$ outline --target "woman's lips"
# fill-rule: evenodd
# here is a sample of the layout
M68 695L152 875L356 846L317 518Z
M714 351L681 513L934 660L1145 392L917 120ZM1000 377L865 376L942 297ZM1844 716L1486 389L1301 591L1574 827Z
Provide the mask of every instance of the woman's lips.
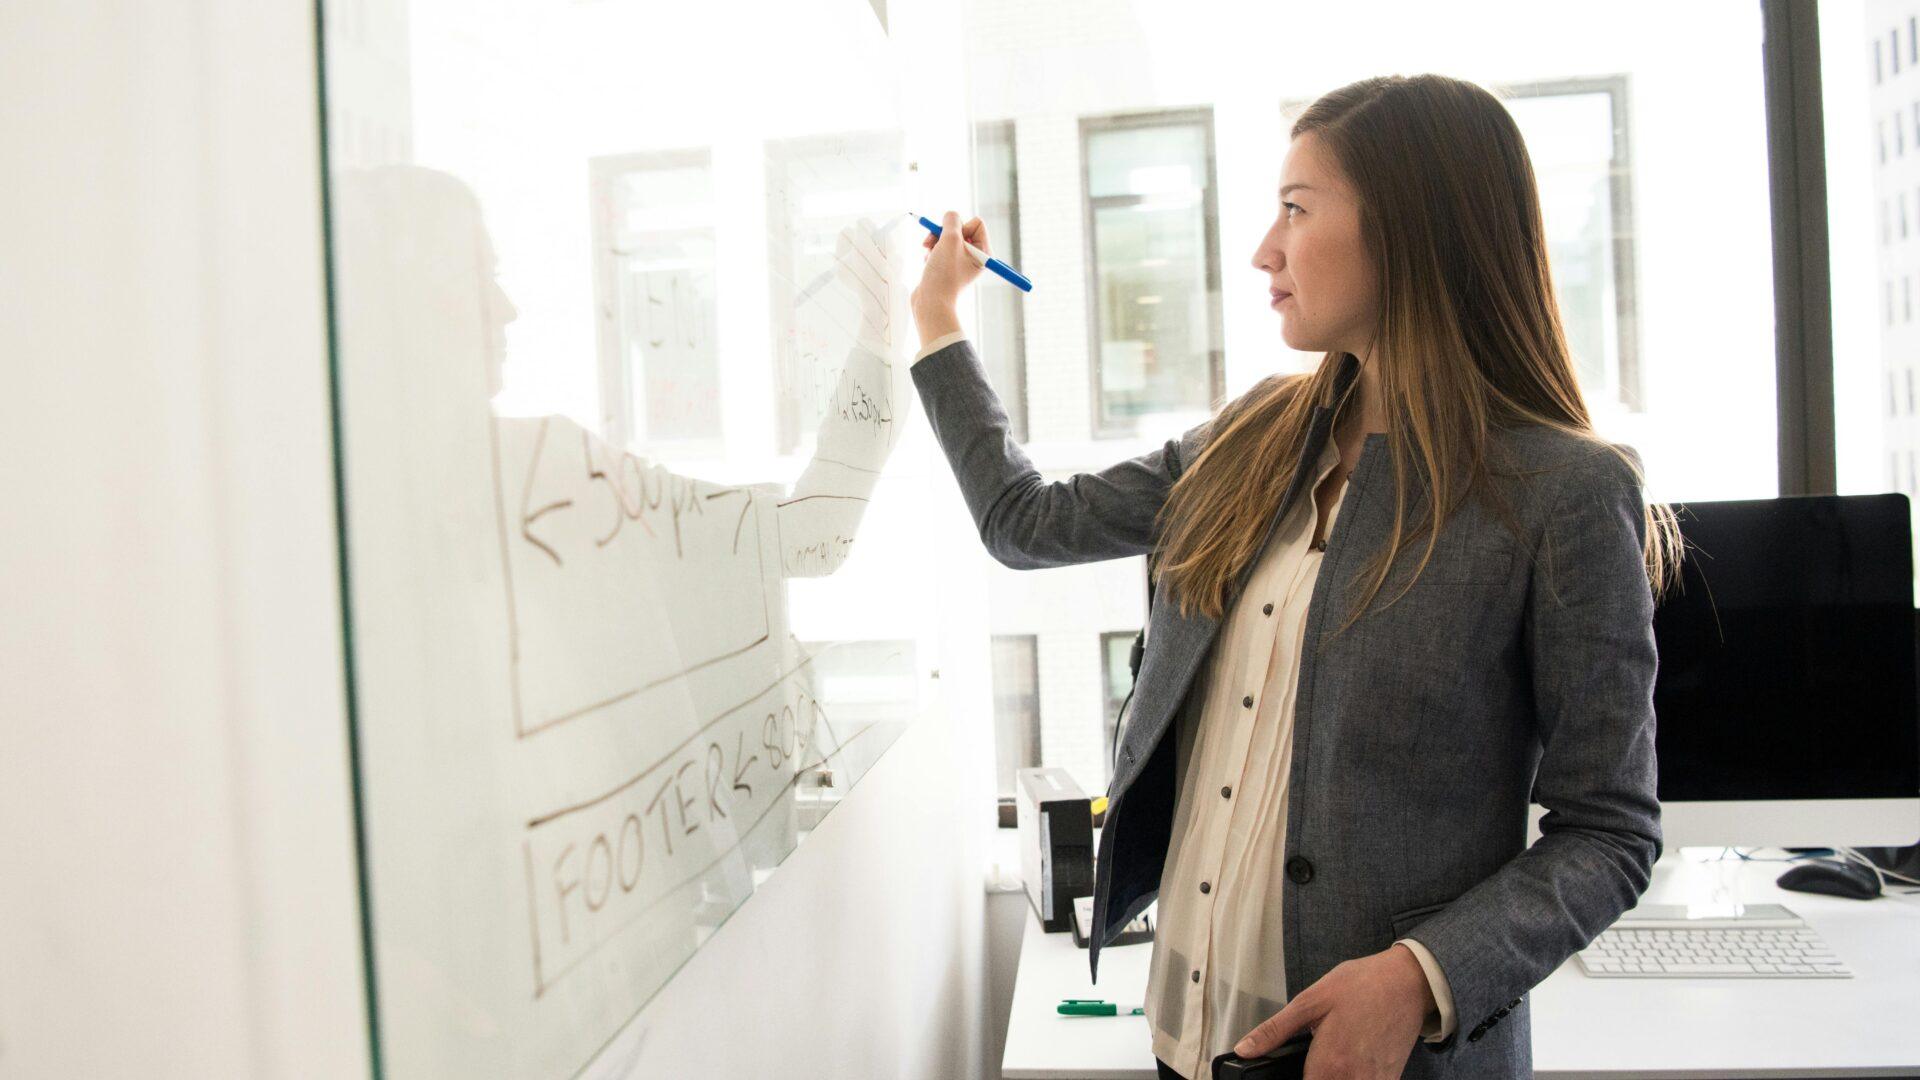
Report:
M1279 290L1270 290L1271 299L1270 306L1277 306L1291 296L1292 294L1288 292Z

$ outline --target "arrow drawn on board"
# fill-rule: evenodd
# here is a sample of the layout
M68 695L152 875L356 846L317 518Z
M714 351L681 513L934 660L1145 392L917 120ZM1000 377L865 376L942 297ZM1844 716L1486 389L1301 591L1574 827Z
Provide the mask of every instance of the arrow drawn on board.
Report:
M563 561L554 548L533 534L532 527L540 518L551 512L572 506L572 499L555 501L533 511L529 510L533 495L533 486L547 434L548 422L543 419L539 431L527 473L521 508L521 536L547 554L557 566L563 565Z

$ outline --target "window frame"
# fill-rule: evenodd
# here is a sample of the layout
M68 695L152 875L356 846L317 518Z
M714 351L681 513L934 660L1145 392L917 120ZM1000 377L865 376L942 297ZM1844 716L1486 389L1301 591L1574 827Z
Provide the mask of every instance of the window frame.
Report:
M1830 258L1821 59L1816 6L1788 0L1762 0L1762 57L1770 198L1774 292L1779 495L1835 494L1837 477Z
M1501 98L1540 98L1595 94L1607 94L1612 121L1610 166L1608 180L1616 328L1615 346L1618 355L1617 394L1620 404L1635 414L1644 410L1639 331L1634 206L1632 194L1631 119L1629 107L1629 77L1623 74L1605 76L1494 84L1489 88Z
M1005 808L1011 808L1017 792L1000 792L998 778L998 736L1005 718L999 713L1003 690L998 681L1001 671L998 661L998 650L1003 647L1019 647L1025 650L1025 663L1032 674L1031 699L1033 703L1031 723L1021 725L1025 739L1024 752L1019 759L1043 763L1043 718L1039 637L1037 633L989 634L989 666L990 694L993 704L993 725L996 736L995 785L997 801ZM1001 824L1011 828L1010 817Z
M1143 631L1139 628L1121 630L1103 631L1099 636L1102 688L1102 748L1110 777L1120 730L1119 713L1121 707L1131 695L1131 688L1117 699L1110 697L1110 691L1113 685L1115 658L1111 648L1115 644L1124 645L1126 654L1130 657L1132 644ZM1130 666L1130 660L1124 658L1118 662L1124 666ZM1129 671L1129 684L1132 677Z
M1102 196L1097 200L1091 195L1089 146L1092 136L1102 133L1160 127L1200 126L1203 133L1205 180L1202 208L1205 251L1205 282L1209 328L1207 408L1216 408L1224 397L1224 314L1222 308L1216 137L1212 106L1205 105L1151 110L1138 110L1082 116L1078 122L1078 146L1083 229L1082 244L1086 277L1090 428L1095 439L1133 438L1141 431L1138 422L1115 423L1103 420L1098 248L1094 229L1096 209L1134 204L1142 200L1136 196Z
M1019 193L1019 161L1015 120L1008 119L975 122L971 127L975 145L974 161L977 186L980 178L978 146L983 132L993 132L992 137L1005 147L1009 170L1006 206L1007 228L1004 237L999 240L997 256L1016 268L1021 265L1020 250L1021 215ZM1023 444L1029 437L1029 409L1024 304L1019 297L1010 297L1011 339L1014 351L1005 361L1013 385L997 389L1008 412L1014 438ZM991 376L996 362L983 356L983 361Z

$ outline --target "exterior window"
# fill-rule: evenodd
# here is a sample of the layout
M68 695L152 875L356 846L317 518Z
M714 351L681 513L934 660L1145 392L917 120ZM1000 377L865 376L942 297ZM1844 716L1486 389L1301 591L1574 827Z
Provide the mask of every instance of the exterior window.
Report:
M1014 798L1016 769L1040 765L1041 757L1037 635L996 635L990 640L995 724L996 782L1001 798Z
M976 290L980 313L977 350L1012 423L1014 438L1023 442L1028 438L1028 406L1026 388L1024 297L1018 290L999 282L985 283ZM1019 239L1020 223L1014 125L1011 120L975 125L976 211L986 226L995 255L1014 267L1021 266Z
M1130 660L1132 646L1138 635L1137 630L1102 633L1101 638L1102 684L1104 688L1103 730L1104 736L1102 745L1109 767L1114 760L1120 710L1132 687Z
M1144 416L1187 413L1198 423L1222 395L1224 378L1219 283L1218 231L1211 109L1081 120L1088 253L1095 431L1103 435L1130 435Z
M713 181L707 150L651 153L594 159L590 166L599 369L603 420L614 443L645 449L652 456L717 450L722 440L717 342Z
M1632 172L1626 78L1615 76L1503 87L1505 102L1528 146L1544 204L1550 262L1568 341L1584 391L1591 400L1615 400L1637 411L1642 395L1631 178Z

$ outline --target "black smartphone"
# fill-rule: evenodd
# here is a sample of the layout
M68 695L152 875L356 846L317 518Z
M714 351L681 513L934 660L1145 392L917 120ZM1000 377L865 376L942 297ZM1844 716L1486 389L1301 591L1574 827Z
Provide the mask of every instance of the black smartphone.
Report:
M1291 1039L1268 1055L1257 1058L1242 1058L1230 1052L1217 1056L1212 1063L1212 1080L1298 1080L1304 1076L1304 1067L1311 1036L1304 1033Z

